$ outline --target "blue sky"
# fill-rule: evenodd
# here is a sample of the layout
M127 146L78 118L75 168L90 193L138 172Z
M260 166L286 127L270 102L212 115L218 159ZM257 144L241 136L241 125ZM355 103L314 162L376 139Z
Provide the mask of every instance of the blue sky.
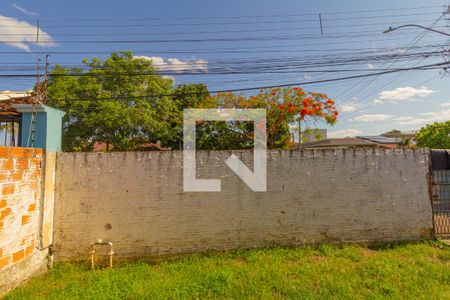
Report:
M447 37L431 33L420 36L420 29L405 29L383 34L383 30L390 26L412 23L428 26L440 16L444 5L450 5L449 1L386 1L293 1L289 0L211 1L202 0L188 1L59 1L3 0L0 4L0 74L18 73L9 67L23 67L24 73L30 74L38 56L35 51L50 51L50 64L79 65L82 58L103 57L111 50L133 50L137 55L153 58L162 70L176 70L174 77L176 83L205 82L211 90L242 88L319 80L353 75L361 73L320 73L308 72L311 68L286 70L282 72L241 74L214 75L214 68L235 67L272 60L277 60L289 67L289 62L327 61L333 54L335 58L350 57L363 53L384 54L435 51L441 49L440 45L450 45ZM338 103L341 113L338 125L328 129L332 136L345 136L381 133L390 129L415 130L428 123L450 119L450 77L441 77L438 70L406 72L367 78L303 86L308 90L328 93ZM350 65L322 67L326 69L365 69L367 74L371 69L404 68L440 62L442 57L417 57L400 61L363 61ZM0 90L22 90L32 88L32 79L0 77ZM34 44L37 18L41 24L40 39L46 46ZM433 28L449 32L448 21L440 19ZM76 42L81 40L114 40L122 43ZM318 13L322 15L324 35L320 34ZM193 70L197 75L189 76L177 74L181 71ZM407 49L409 45L417 46L416 50Z

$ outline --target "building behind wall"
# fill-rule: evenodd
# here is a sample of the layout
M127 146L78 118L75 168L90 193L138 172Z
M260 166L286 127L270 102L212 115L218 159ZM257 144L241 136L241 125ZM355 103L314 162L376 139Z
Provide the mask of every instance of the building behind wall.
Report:
M31 104L35 101L36 97L35 93L32 91L0 91L0 146L22 146L21 133L21 113L16 110L13 106L16 104Z
M303 141L304 143L309 142L319 141L320 140L327 139L327 129L310 129L302 132Z
M0 93L0 146L26 147L46 149L50 151L61 151L62 119L65 113L57 109L44 105L37 95L34 91L4 91Z

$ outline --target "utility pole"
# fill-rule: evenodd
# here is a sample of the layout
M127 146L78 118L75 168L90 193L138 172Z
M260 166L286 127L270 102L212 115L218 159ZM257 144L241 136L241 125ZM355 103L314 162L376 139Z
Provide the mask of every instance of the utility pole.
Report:
M321 13L319 13L319 19L321 34L323 35L324 34L323 29L322 20Z
M38 45L39 41L40 27L40 23L38 18L37 20L36 27L36 42Z
M301 119L299 115L298 126L298 148L301 152L302 148L302 136Z
M36 88L37 98L39 101L40 93L40 87L41 89L40 82L40 62L41 60L38 56L37 60L36 69L37 71L36 76Z
M46 54L45 66L45 70L43 82L42 97L42 103L46 103L47 99L47 84L48 78L49 60L49 54Z
M36 102L39 102L41 98L41 93L40 72L40 58L37 59L37 64L36 68L37 68L36 89L36 95L35 99L32 99L32 109L30 123L29 132L26 147L33 147L36 140L36 135L35 137L36 129L36 117L35 106Z

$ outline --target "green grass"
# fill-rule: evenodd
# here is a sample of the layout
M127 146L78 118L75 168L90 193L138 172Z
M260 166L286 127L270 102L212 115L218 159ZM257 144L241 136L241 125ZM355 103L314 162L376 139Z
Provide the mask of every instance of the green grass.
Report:
M46 274L32 279L29 283L7 294L6 299L122 299L237 298L270 299L274 298L327 299L379 299L383 298L424 299L450 299L450 247L435 241L426 242L361 245L324 245L316 247L292 248L279 247L251 250L241 250L222 253L208 253L200 255L189 255L176 260L150 263L136 262L118 266L113 269L106 269L91 271L87 264L59 263Z

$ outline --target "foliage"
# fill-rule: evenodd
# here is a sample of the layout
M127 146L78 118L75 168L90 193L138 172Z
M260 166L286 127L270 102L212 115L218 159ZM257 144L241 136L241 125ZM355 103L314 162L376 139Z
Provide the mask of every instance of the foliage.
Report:
M174 90L173 94L174 94L173 98L177 106L181 111L186 108L217 108L217 103L213 99L209 98L209 91L207 87L203 84L181 84Z
M91 271L88 265L59 263L46 274L33 278L29 282L6 295L5 300L20 299L213 299L389 299L450 299L450 248L444 244L426 241L414 243L378 243L374 245L322 245L318 247L290 248L275 247L263 249L243 250L197 255L188 255L174 261L161 261L152 263L138 262L130 263L109 269Z
M173 93L173 99L176 109L173 113L171 120L171 127L174 132L172 140L165 143L173 149L181 149L182 144L183 118L183 110L190 108L217 108L218 104L213 98L209 97L209 89L203 84L184 84L177 86ZM197 136L199 141L205 139L204 134L202 134L202 129L200 126L197 130ZM215 144L221 144L217 139Z
M399 147L406 148L413 148L417 146L412 142L414 141L414 137L409 134L404 133L401 131L397 129L392 129L380 135L385 137L396 138L399 142Z
M420 130L416 135L417 146L422 147L427 147L437 149L450 149L450 120L445 122L435 122L437 123L427 125Z
M176 106L171 98L165 96L148 98L148 94L167 94L171 92L172 80L155 74L151 61L144 59L137 59L133 57L131 52L112 53L105 61L95 58L90 61L84 60L87 70L83 76L63 76L80 74L84 71L80 68L67 69L57 66L52 70L48 87L48 104L66 112L63 122L63 151L81 151L91 150L95 142L105 143L108 147L113 146L115 150L132 150L140 141L172 140L174 132L170 130L170 121ZM96 100L107 97L108 101ZM85 99L77 101L72 99Z
M120 151L135 150L140 144L160 142L162 146L180 149L182 144L182 131L183 109L190 108L266 108L267 114L268 148L290 148L293 139L290 126L299 122L311 122L315 124L321 120L332 125L336 122L338 113L335 108L333 100L320 93L308 93L301 88L269 89L260 91L257 95L248 97L231 93L220 93L212 97L204 84L179 85L174 89L172 80L158 74L154 69L150 60L142 58L135 58L129 50L119 53L113 53L105 60L96 59L84 60L85 67L68 69L57 65L51 72L48 87L48 104L66 112L63 122L63 151L91 151L96 142L105 144L108 150ZM253 124L246 122L205 122L197 124L197 149L242 149L251 148L253 144Z
M328 98L326 94L318 93L309 93L298 87L293 88L282 88L266 89L262 90L255 96L246 97L232 93L221 93L212 97L216 99L220 106L226 108L266 108L267 119L268 148L288 148L292 146L292 133L289 126L301 122L312 122L315 124L320 121L325 121L327 124L334 125L337 119L338 113L332 99ZM237 133L241 136L241 140L240 144L243 148L251 146L253 135L253 127L247 122L236 122L235 126L232 128L231 133Z
M393 130L390 130L380 135L383 135L381 136L392 137L398 137L402 135L402 132L400 130L396 129L391 129Z

